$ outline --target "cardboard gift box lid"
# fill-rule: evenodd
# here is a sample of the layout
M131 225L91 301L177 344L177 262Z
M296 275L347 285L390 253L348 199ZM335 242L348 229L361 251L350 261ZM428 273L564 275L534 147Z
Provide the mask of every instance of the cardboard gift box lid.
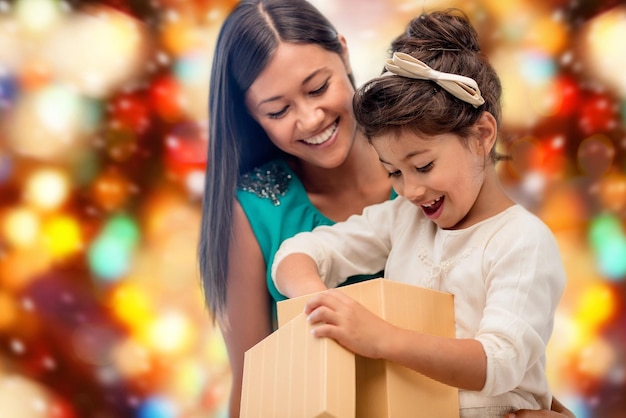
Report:
M355 418L355 365L354 354L344 348L333 340L316 338L312 335L304 313L301 313L245 353L240 418L257 418Z
M415 371L388 361L370 359L352 354L331 340L314 338L310 333L310 327L303 313L305 305L311 294L278 302L277 307L279 329L247 352L244 364L244 383L242 401L242 417L271 417L308 418L314 417L379 418L451 418L459 416L458 389L433 380ZM453 294L391 281L380 278L337 288L373 312L396 326L424 333L451 338L455 337ZM294 392L292 389L305 387L305 391ZM338 403L346 407L341 409Z

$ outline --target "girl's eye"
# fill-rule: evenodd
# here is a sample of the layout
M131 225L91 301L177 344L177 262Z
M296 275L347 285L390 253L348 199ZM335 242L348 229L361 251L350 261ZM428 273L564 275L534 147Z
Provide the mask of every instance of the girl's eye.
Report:
M329 80L325 81L323 85L319 88L310 92L311 95L315 96L323 94L328 88L329 84L328 81Z
M287 109L289 108L285 107L284 108L277 112L268 113L268 117L271 119L278 119L285 115L287 111Z
M421 167L416 167L416 170L421 173L425 173L430 171L433 167L433 162L431 162L426 165Z
M397 170L398 171L390 172L388 174L390 178L396 177L399 177L401 175L401 171Z

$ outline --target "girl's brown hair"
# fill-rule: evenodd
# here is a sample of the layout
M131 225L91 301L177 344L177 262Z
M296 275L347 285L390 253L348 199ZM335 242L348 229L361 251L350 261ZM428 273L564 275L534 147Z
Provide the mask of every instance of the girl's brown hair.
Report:
M472 127L484 111L491 113L499 124L501 109L501 85L498 76L480 49L477 34L466 15L456 9L421 14L409 22L405 32L392 42L390 53L399 52L406 53L422 61L435 70L466 76L475 79L486 102L477 108L455 97L437 85L434 81L414 79L398 76L379 77L368 82L358 89L353 100L355 119L369 140L374 137L407 129L417 134L428 136L451 133L467 139L470 135ZM493 148L491 158L499 159Z

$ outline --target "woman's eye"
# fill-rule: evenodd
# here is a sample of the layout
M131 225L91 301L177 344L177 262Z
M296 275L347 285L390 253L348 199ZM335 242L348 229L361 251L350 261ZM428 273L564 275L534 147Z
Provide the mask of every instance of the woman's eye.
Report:
M268 117L272 119L277 119L285 115L287 111L287 107L284 108L277 112L274 112L268 113Z
M317 89L310 92L311 95L315 95L314 96L323 94L328 88L329 84L327 80L321 87Z
M399 171L389 172L388 174L390 178L393 177L399 177L401 175L401 171L397 170Z
M433 162L431 162L426 165L421 167L416 167L416 170L421 173L425 173L430 171L433 167Z

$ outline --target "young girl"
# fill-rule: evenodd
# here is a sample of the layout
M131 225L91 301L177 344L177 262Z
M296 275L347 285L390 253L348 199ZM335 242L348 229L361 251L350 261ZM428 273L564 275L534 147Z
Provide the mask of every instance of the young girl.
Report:
M503 192L495 168L501 89L499 79L479 48L476 32L462 13L449 11L424 14L413 20L392 46L393 57L386 64L386 73L359 88L354 100L355 117L389 175L399 198L368 208L344 222L300 234L284 242L274 259L273 272L278 290L291 297L333 287L355 273L373 273L384 268L386 278L455 294L456 339L447 339L400 329L381 319L338 290L318 293L309 300L306 309L315 336L333 338L351 351L364 356L397 362L439 381L459 388L461 417L500 417L519 409L550 409L552 397L545 374L545 348L552 331L554 314L564 288L565 275L556 242L549 229L539 219L514 202Z

